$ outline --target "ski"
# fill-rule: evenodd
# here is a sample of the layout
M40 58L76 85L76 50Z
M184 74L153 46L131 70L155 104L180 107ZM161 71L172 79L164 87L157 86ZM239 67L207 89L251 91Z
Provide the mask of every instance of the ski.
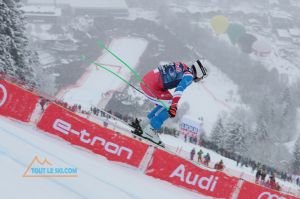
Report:
M85 57L87 56L82 55L81 58L84 62L85 61L90 64L93 64L98 67L103 69L112 74L118 78L131 87L140 93L144 95L145 95L144 92L143 92L134 86L126 80L124 78L113 71L102 65L94 61L89 60Z
M159 140L157 140L153 139L153 136L146 131L148 130L143 129L140 124L140 122L138 118L137 118L130 124L129 125L135 129L130 132L133 134L135 135L133 136L137 136L150 141L151 142L161 147L165 148L165 145L164 144L160 139L158 135L157 138L159 138Z

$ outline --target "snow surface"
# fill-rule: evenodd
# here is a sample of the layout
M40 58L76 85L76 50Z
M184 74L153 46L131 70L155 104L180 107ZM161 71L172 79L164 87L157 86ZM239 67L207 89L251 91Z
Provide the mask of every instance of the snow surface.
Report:
M112 93L120 90L127 85L120 80L119 80L112 74L100 68L100 69L93 64L91 64L84 75L77 81L76 85L72 88L67 88L60 92L57 97L62 99L70 104L81 104L83 108L88 109L92 106L96 106L100 103L101 107L105 107L106 103L110 98ZM140 56L142 55L146 48L148 44L146 40L139 38L122 38L113 40L109 47L112 51L121 56L122 59L126 60L127 63L134 68L138 65ZM132 74L129 69L122 65L110 54L108 52L104 52L95 62L104 65L108 65L107 67L125 79L129 80Z
M64 141L45 133L40 132L31 126L0 117L0 160L1 164L0 168L0 188L1 198L19 199L20 198L39 198L50 199L54 198L75 199L100 199L98 198L113 199L119 198L126 199L150 199L154 198L191 199L208 198L187 190L173 186L169 183L146 176L141 172L131 167L113 162L110 162L104 158L80 148L68 144ZM24 178L22 176L29 164L36 155L43 159L47 158L53 165L63 167L74 167L78 169L78 177L72 178Z
M207 61L202 62L208 69L209 76L201 83L195 83L188 87L184 92L180 101L179 106L184 103L189 103L190 108L187 115L195 119L202 117L204 118L204 123L203 121L205 132L209 135L214 124L218 117L221 112L230 112L238 106L241 106L241 102L240 98L238 94L238 86L230 79L216 67Z

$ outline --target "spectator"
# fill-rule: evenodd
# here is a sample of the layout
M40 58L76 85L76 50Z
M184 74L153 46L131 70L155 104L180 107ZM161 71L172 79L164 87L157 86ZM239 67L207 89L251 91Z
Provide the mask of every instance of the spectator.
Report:
M241 158L241 167L246 166L246 159L245 158Z
M130 126L131 126L135 129L131 132L138 135L140 135L142 134L142 129L140 125L141 120L137 120L139 119L137 117L135 120L131 122Z
M198 145L201 146L203 145L203 140L200 138L198 141Z
M40 97L40 100L41 110L44 111L44 107L45 105L48 101L46 98L42 97Z
M274 189L276 189L276 185L277 187L275 179L275 174L276 173L272 172L268 182L267 184L269 188Z
M207 167L208 166L210 161L210 156L208 152L204 157L204 163Z
M252 173L257 169L257 165L256 162L252 161L251 168L252 166Z
M215 164L214 169L219 170L223 170L224 169L224 165L222 160L220 160L220 162Z
M266 167L267 166L263 165L261 171L261 183L264 184L265 183L265 179L267 174Z
M198 162L202 162L202 157L203 151L200 149L197 154L198 156Z
M258 168L258 169L255 176L256 176L256 179L255 181L258 185L261 175L261 168Z
M276 189L277 191L281 191L281 187L277 181L276 185Z
M187 135L185 133L184 137L184 141L187 142Z
M105 116L105 112L101 110L101 117L104 117Z
M236 167L237 166L238 166L241 160L241 156L239 155L236 161L237 163Z
M107 128L108 126L108 118L105 119L107 120L103 122L104 127Z
M190 159L193 161L195 153L196 153L195 148L193 148L190 153Z

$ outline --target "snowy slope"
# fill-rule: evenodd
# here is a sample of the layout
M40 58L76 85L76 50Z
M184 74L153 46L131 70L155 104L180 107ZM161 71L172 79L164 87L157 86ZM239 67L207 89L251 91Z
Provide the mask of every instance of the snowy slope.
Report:
M241 106L241 102L238 93L238 86L222 72L208 61L202 62L208 68L209 72L209 76L201 83L197 84L193 84L186 89L179 104L187 103L191 106L187 114L188 115L196 119L200 117L204 117L204 128L208 135L210 133L214 123L217 119L220 112L230 112L238 106Z
M78 198L91 199L96 198L113 199L120 198L125 199L129 198L138 199L165 198L180 199L184 198L189 199L209 198L200 196L200 195L174 186L168 183L146 176L141 172L127 166L108 161L102 157L70 145L63 141L38 131L31 126L16 122L0 117L0 179L0 188L1 198L8 198L12 199L27 198L35 199L40 198L55 198L74 199ZM74 178L23 178L22 176L29 164L37 154L42 159L46 158L53 164L65 167L76 167L78 170L78 177Z
M106 71L98 68L93 64L89 66L89 67L83 76L78 80L76 84L61 91L59 93L57 97L62 99L70 104L81 104L83 108L89 109L92 105L97 106L100 102L100 105L104 108L112 93L123 88L126 84L119 80L113 75ZM112 41L109 47L112 51L121 56L130 66L134 67L138 66L139 58L143 53L146 48L148 43L146 40L139 38L120 38ZM95 61L96 62L103 65L115 72L122 77L128 81L132 73L127 68L119 63L113 56L106 52Z

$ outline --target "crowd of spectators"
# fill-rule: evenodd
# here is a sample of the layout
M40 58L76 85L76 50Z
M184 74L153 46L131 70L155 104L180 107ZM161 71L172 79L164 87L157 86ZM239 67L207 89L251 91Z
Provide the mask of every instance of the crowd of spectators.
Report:
M203 156L203 151L200 149L197 153L197 162L201 163L207 166L209 165L211 158L210 160L210 156L208 152L207 154ZM196 152L195 148L193 148L190 153L190 160L193 161L194 161L194 158L196 154Z
M269 174L269 179L266 179L267 174L267 170L265 165L263 165L257 169L255 177L256 178L255 181L257 184L260 184L269 188L277 190L281 190L281 188L278 182L276 182L275 176L275 172L271 172L271 174Z
M247 157L244 157L238 154L224 149L219 147L214 143L209 140L202 138L198 140L194 138L187 138L187 136L184 136L185 141L189 141L189 142L211 150L216 152L222 156L236 161L236 166L243 167L248 167L252 169L252 173L256 171L256 183L266 186L273 189L279 190L281 188L274 178L276 173L276 177L289 182L295 183L300 186L300 177L294 178L286 172L277 170L273 167L265 165L259 162L253 160ZM197 161L203 164L208 165L210 158L205 159L206 154L203 158L203 152L200 148L200 150L197 154L198 156ZM214 165L214 169L224 169L224 165L222 160ZM194 148L190 153L191 160L194 160L194 156L196 152ZM267 175L269 176L269 179L266 179Z

